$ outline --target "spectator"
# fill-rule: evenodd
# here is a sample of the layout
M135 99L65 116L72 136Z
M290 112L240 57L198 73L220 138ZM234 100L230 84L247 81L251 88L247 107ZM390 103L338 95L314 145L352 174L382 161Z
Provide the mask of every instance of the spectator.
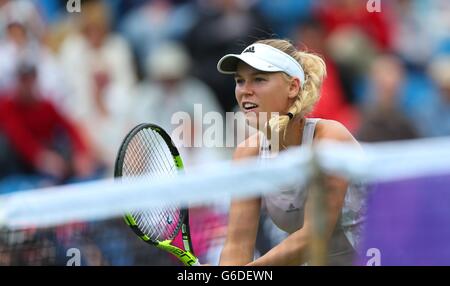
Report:
M362 117L362 123L357 136L359 140L368 142L397 140L408 139L413 139L419 136L412 123L403 112L399 105L400 93L404 83L404 69L401 62L395 57L391 55L385 55L377 58L372 67L370 76L372 91L372 99L364 111Z
M16 68L19 62L32 58L36 60L38 72L38 82L39 88L44 92L42 94L59 106L63 104L67 90L66 80L56 59L48 49L40 43L45 31L42 20L37 13L36 8L28 1L7 1L5 5L0 8L0 18L4 17L2 20L5 27L5 35L3 39L0 39L0 89L11 89L15 85L16 73L15 75Z
M434 48L436 44L431 30L433 30L429 24L431 15L434 7L438 1L432 1L432 3L425 3L429 1L418 0L403 0L392 2L392 6L395 10L395 15L392 20L396 23L392 32L393 48L406 64L406 67L415 68L421 67L429 60Z
M391 47L392 35L391 37L392 24L389 20L389 16L391 12L389 4L383 2L383 13L368 13L366 5L366 1L354 0L334 0L330 1L321 1L316 11L317 15L324 25L328 36L340 30L345 29L352 28L360 30L371 39L379 50L388 51Z
M353 133L355 132L359 123L359 114L357 108L352 105L345 94L337 67L333 60L329 55L323 26L316 18L311 18L302 22L297 29L297 36L299 40L297 45L300 47L304 45L313 52L321 55L326 63L327 71L327 75L322 85L321 96L319 101L310 115L310 117L328 119L339 121Z
M366 6L366 1L356 0L334 0L332 1L322 1L317 5L316 14L318 18L322 23L325 29L325 35L330 55L336 63L339 72L341 76L344 90L348 101L352 103L356 103L356 91L357 85L367 72L378 51L390 51L391 47L391 32L393 27L389 19L390 11L388 3L383 3L383 13L368 13Z
M30 35L39 41L44 34L46 29L44 20L41 15L40 11L35 5L34 1L26 0L0 0L0 39L2 34L3 30L5 30L9 23L14 22L20 22L29 29Z
M82 5L82 12L80 16L80 32L67 36L61 47L60 57L65 71L70 78L73 92L66 106L66 111L87 133L88 138L93 142L94 148L104 164L108 167L111 175L117 149L126 132L131 128L128 119L132 99L130 91L136 82L131 53L125 40L120 36L110 31L110 17L108 8L100 1L91 1Z
M42 97L36 85L37 72L35 65L28 63L22 63L18 69L18 86L7 95L1 98L0 105L0 134L4 136L2 153L9 154L4 159L8 160L1 164L4 175L10 175L14 173L31 174L50 176L57 184L73 177L86 178L94 174L95 165L87 144L77 127L62 114L57 109L51 102ZM10 166L16 166L15 170L6 170Z
M422 103L415 106L414 115L415 122L420 131L427 137L436 136L450 136L450 54L444 54L435 57L429 66L428 71L429 74L436 86L436 90L429 90L428 95Z

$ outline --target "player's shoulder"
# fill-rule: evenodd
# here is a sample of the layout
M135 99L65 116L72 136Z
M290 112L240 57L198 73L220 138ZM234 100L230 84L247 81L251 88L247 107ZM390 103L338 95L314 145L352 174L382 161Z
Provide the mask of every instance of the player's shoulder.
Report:
M315 140L323 140L325 139L341 141L349 141L357 143L356 139L353 136L349 130L341 123L337 121L333 120L322 119L317 122L315 133Z
M242 142L237 146L233 155L233 160L238 160L244 158L257 156L259 153L259 139L260 135L259 133L255 133Z

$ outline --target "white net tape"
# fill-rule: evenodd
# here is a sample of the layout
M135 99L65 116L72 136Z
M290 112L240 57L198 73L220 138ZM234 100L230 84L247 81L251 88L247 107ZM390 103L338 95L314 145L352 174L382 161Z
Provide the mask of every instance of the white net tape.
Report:
M305 185L312 174L315 161L324 170L340 174L349 178L368 181L386 181L421 175L449 173L450 169L450 138L440 138L372 144L363 144L363 152L355 151L354 145L332 142L323 142L313 149L301 148L293 148L282 153L267 164L259 164L258 159L251 159L240 162L222 162L194 168L174 178L165 178L157 179L150 184L145 180L122 183L109 179L71 185L19 192L0 197L0 224L10 228L54 226L74 221L97 220L121 216L126 210L148 208L165 204L198 205L235 198L241 198L257 196L291 186Z

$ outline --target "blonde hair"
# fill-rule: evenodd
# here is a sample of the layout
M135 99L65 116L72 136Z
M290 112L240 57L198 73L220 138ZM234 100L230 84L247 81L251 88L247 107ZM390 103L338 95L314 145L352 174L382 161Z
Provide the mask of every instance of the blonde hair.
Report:
M290 120L299 116L303 117L304 116L311 112L314 106L318 102L320 95L320 91L324 77L326 76L326 66L324 60L319 56L311 52L297 50L292 43L287 40L277 39L258 40L257 43L265 44L276 48L289 55L301 64L305 74L305 81L297 96L297 98L289 109L287 115L283 114L277 117L272 117L268 122L271 135L275 132L279 134L283 133L283 138L284 138L286 128ZM285 73L286 80L290 81L291 77Z

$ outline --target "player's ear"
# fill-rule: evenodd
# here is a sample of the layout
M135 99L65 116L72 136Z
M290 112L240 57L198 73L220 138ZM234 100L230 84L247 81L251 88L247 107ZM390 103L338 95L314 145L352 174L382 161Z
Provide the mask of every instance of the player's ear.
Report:
M288 97L291 98L296 98L300 90L300 80L297 78L291 78L293 79L289 81L289 90Z

